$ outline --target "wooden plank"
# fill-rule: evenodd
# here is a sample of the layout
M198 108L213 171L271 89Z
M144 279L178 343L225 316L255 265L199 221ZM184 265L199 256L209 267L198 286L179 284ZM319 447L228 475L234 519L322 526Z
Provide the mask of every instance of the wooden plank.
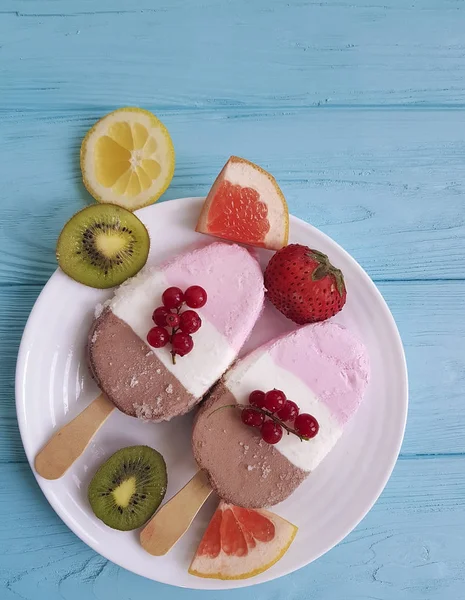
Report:
M465 545L462 538L465 527L465 457L457 458L416 459L399 461L386 490L370 513L347 539L318 561L286 578L256 587L240 590L242 600L280 598L303 600L313 597L323 600L436 600L440 598L460 599L465 585ZM0 585L2 600L36 600L40 597L49 600L84 598L117 598L121 600L160 597L164 600L201 600L205 593L159 585L117 567L92 551L75 537L54 513L40 492L27 465L0 465L0 480L8 483L0 496L0 534L3 540L0 546ZM217 600L224 597L224 593L211 592L211 597ZM11 519L12 506L21 518Z
M43 0L39 3L26 0L1 0L0 36L2 63L0 97L4 108L41 108L106 106L115 103L165 106L240 106L281 107L325 105L464 104L465 62L463 58L463 26L465 11L464 3L451 0L423 0L417 3L398 0L379 0L299 1L271 0L264 2L206 0L201 3L187 3L181 0L150 1L100 0L97 7L93 0Z
M291 212L308 220L330 235L352 253L375 279L440 279L465 277L463 250L465 235L465 217L463 194L465 187L465 111L411 111L395 110L383 112L360 110L295 111L223 110L162 111L161 115L172 133L177 153L177 166L174 179L164 198L206 194L227 156L235 152L256 161L275 174L289 202ZM7 113L1 122L3 144L0 239L0 282L23 283L43 283L56 267L54 252L57 237L66 219L91 200L80 181L79 144L86 131L103 112L97 109L73 113L47 112Z
M463 410L463 391L465 387L465 288L465 282L424 282L413 282L382 283L379 287L395 318L405 347L409 376L409 411L407 428L402 451L403 455L444 453L465 453L465 414Z
M411 283L393 282L381 284L380 288L396 318L406 349L410 383L410 410L406 436L402 450L404 457L414 454L465 453L465 413L463 409L463 392L465 382L465 282L423 282ZM0 380L0 462L21 461L25 459L16 425L14 401L14 370L20 337L29 312L39 290L35 287L23 286L0 287L0 360L3 376Z

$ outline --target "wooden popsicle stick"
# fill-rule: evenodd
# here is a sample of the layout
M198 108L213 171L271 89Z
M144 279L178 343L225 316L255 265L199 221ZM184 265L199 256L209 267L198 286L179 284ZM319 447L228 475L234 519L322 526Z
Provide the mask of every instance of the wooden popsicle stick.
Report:
M187 531L193 520L213 490L204 471L198 471L196 475L152 517L141 532L140 541L143 548L149 553L155 556L165 555Z
M92 438L114 409L113 403L102 393L83 411L71 421L55 433L35 458L35 468L38 474L47 479L52 480L60 478L75 461L85 450Z

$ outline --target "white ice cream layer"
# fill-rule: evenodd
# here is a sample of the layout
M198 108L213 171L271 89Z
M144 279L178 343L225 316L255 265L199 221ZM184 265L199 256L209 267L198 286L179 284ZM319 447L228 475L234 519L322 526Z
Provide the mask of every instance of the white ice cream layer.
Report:
M287 397L298 405L301 413L309 413L317 419L320 426L319 432L312 440L302 441L295 435L284 432L282 439L274 447L293 464L302 470L313 471L333 447L340 437L343 431L341 425L337 423L324 403L320 401L301 379L276 364L269 353L265 352L255 361L257 354L253 353L238 363L236 367L232 368L225 377L225 384L240 404L247 404L250 393L257 389L263 389L263 383L266 382L266 391L275 388L284 391Z
M202 319L202 327L192 335L194 342L194 349L185 356L176 358L176 365L172 364L171 348L170 344L163 348L156 349L149 346L146 339L148 331L155 326L152 320L152 316L154 309L162 304L161 299L162 294L170 285L161 271L147 271L141 273L118 288L113 298L108 305L114 314L130 326L136 334L140 337L184 387L189 392L199 399L225 371L236 357L236 353L227 340L205 317L201 309L196 309Z

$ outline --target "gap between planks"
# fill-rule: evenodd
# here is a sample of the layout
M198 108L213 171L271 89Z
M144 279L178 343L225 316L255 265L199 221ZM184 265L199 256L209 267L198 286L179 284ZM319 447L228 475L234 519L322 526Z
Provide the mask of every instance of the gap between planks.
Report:
M260 116L290 115L311 111L349 111L392 112L399 111L414 112L463 111L465 107L465 103L428 103L422 102L382 104L344 103L331 103L331 101L317 101L306 104L284 104L266 107L254 104L246 104L237 107L234 102L213 102L204 105L176 104L170 104L156 103L152 105L147 105L146 108L156 109L158 114L181 113L197 113L214 112L216 116L222 111L228 114L228 118L235 119L240 119L250 115L255 117ZM120 106L115 104L93 105L91 108L78 104L74 106L67 105L59 109L47 107L40 108L24 108L0 107L0 114L17 118L26 115L36 114L40 116L44 113L50 117L55 114L57 119L68 119L70 112L75 119L81 120L82 115L88 114L93 117L97 114L105 114ZM49 88L36 88L37 91L57 90L56 86ZM231 115L232 110L235 114Z

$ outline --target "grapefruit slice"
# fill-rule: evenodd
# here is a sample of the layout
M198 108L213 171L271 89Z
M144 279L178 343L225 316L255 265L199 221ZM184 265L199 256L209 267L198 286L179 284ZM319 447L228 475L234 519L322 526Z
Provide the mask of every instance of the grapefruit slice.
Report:
M189 573L199 577L225 580L244 579L258 575L268 569L282 558L294 539L298 528L284 519L268 511L260 509L254 510L241 508L221 501L200 543L189 569Z
M207 197L196 227L196 231L224 239L277 251L288 244L289 218L287 203L276 181L270 174L253 163L241 158L232 156L220 172Z

